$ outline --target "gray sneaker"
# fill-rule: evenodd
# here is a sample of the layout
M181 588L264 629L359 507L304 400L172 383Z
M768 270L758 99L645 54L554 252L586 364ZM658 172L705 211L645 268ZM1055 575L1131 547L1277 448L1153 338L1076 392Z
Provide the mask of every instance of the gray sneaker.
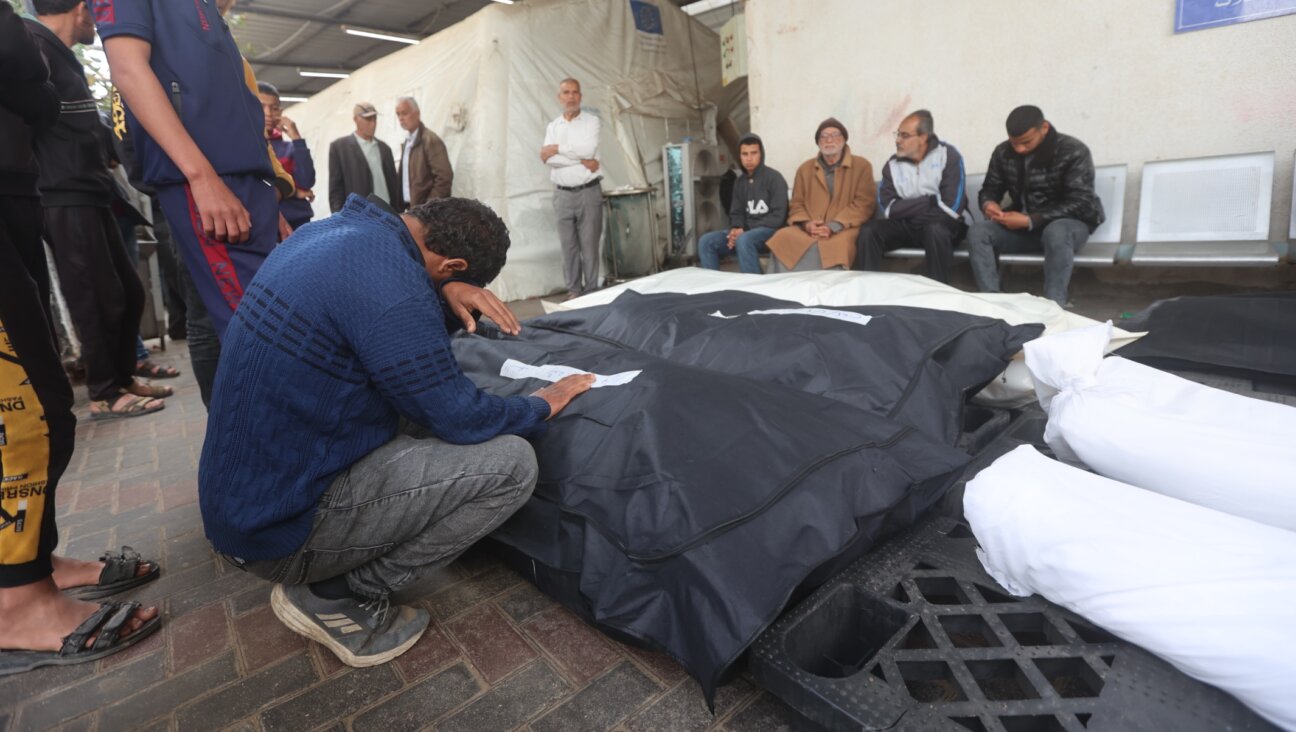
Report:
M277 585L272 590L271 607L275 615L291 630L323 645L334 653L344 664L354 667L368 667L385 663L399 656L415 644L426 630L431 617L427 611L406 606L391 606L386 599L362 603L355 599L330 600L318 597L305 585Z

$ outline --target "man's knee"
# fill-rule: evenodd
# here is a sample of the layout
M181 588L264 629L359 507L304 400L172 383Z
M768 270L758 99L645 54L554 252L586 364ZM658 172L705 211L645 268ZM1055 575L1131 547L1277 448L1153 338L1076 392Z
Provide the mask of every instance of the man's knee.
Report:
M942 222L932 222L921 225L920 235L923 241L944 244L952 243L956 233L956 229L949 224Z
M503 435L492 441L497 452L498 460L511 478L506 487L512 487L517 494L519 503L529 497L538 479L538 465L534 450L528 441L520 437L512 435Z
M991 222L976 222L970 227L966 236L966 240L969 250L988 249L993 248L993 241L995 233L995 229L998 225Z
M862 247L869 245L875 242L880 238L881 228L879 221L868 221L861 225L856 237L857 246Z
M1041 234L1041 242L1046 255L1050 253L1073 252L1077 250L1086 243L1089 235L1088 227L1082 222L1072 219L1059 219L1046 225Z

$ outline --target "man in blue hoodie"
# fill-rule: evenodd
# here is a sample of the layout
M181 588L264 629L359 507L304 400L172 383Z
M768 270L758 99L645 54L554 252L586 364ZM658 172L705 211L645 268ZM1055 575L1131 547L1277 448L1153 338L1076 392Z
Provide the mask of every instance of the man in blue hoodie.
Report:
M765 244L786 221L788 206L788 187L783 175L764 164L764 150L761 138L754 134L748 134L739 141L739 157L743 172L735 182L729 214L730 229L705 233L698 241L698 252L701 266L718 271L721 259L736 253L742 273L762 274L759 255L770 251Z
M895 133L896 152L883 168L882 182L878 187L878 210L885 214L885 218L876 218L861 227L857 240L857 269L880 271L884 252L906 246L922 246L926 255L926 276L946 284L953 264L953 246L963 232L962 214L967 208L963 159L954 147L936 138L932 114L926 110L917 110L904 118Z

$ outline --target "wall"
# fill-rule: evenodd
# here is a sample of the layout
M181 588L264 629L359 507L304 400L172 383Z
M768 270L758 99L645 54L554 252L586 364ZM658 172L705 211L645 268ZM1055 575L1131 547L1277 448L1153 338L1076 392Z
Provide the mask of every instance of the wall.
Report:
M1005 138L1004 118L1018 104L1037 104L1058 129L1087 142L1098 165L1128 163L1123 242L1134 242L1142 162L1268 150L1277 151L1271 240L1285 240L1288 234L1296 129L1296 15L1177 35L1173 33L1174 0L1090 0L1085 3L1056 0L746 0L752 126L765 140L770 162L790 179L797 165L814 154L813 133L820 119L835 115L849 127L851 148L879 167L894 151L891 134L907 111L925 107L934 113L937 134L964 152L968 174L984 172L993 146Z

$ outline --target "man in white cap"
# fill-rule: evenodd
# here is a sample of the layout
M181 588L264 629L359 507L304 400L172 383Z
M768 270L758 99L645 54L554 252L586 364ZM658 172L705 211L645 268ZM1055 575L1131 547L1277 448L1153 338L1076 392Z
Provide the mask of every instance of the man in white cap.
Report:
M330 210L335 213L341 209L349 195L354 193L366 198L373 193L397 211L403 210L405 205L401 198L400 178L397 174L392 151L388 145L375 137L378 113L373 105L362 101L353 107L353 118L356 128L355 132L333 141L329 149L329 192Z

